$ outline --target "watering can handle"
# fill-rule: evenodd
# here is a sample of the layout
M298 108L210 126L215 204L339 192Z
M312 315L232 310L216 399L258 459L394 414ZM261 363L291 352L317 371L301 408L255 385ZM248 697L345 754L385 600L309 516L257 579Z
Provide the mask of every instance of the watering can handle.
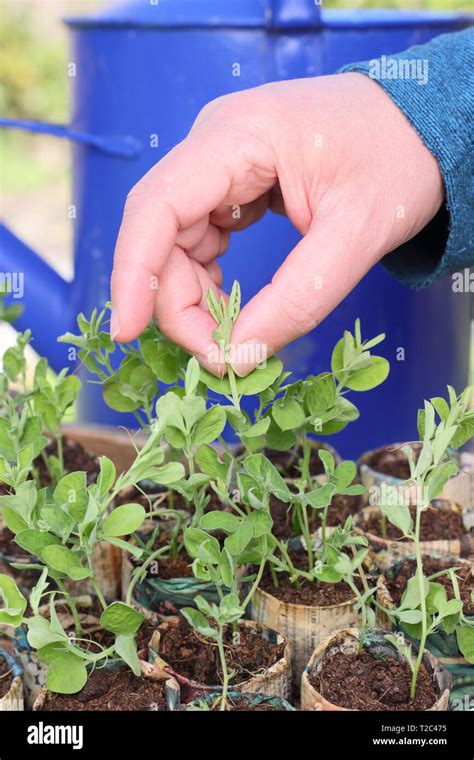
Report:
M93 147L109 155L122 158L134 158L138 156L144 148L138 140L130 136L112 135L95 135L88 133L76 131L67 126L63 125L4 118L0 118L0 127L19 129L53 136L64 139L69 139L82 144Z

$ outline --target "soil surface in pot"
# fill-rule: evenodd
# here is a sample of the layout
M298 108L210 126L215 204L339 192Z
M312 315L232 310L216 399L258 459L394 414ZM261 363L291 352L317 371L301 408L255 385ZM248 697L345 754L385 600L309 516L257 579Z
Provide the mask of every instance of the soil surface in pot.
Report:
M81 444L70 439L66 436L62 437L64 467L66 472L83 471L87 472L87 480L89 484L95 481L100 468L98 458L87 452L85 448ZM35 461L35 465L38 470L42 485L45 486L51 485L51 479L43 459L40 455ZM57 455L57 444L56 440L52 440L46 447L46 451L48 455Z
M429 709L436 701L439 696L430 676L422 665L418 677L415 701L410 702L411 672L407 662L393 657L380 658L364 650L360 655L338 652L333 656L326 658L319 673L314 672L309 675L310 684L329 702L344 708L372 711L423 711Z
M10 529L5 526L0 531L0 553L8 557L23 558L31 560L32 562L36 560L31 554L27 552L14 541L15 535Z
M96 670L90 677L82 690L76 694L72 695L50 694L42 711L145 711L150 709L164 711L166 707L164 682L137 677L130 671L114 671Z
M449 510L444 510L437 508L429 508L421 514L421 524L420 535L421 541L452 540L458 539L466 533L466 530L463 523L462 514ZM379 512L371 514L365 524L365 531L383 538L382 530L381 515ZM409 541L410 539L403 536L400 530L386 519L386 538L393 540ZM415 521L416 513L416 507L410 507L412 518Z
M10 689L13 681L13 677L10 667L0 654L0 698L4 697Z
M424 575L427 577L440 571L452 567L459 567L456 571L461 599L463 603L463 610L465 615L474 616L474 601L471 600L471 594L474 589L474 573L470 568L457 566L455 558L450 562L425 555L423 558L423 563ZM400 603L402 595L406 587L409 578L415 574L416 570L416 562L413 558L403 562L395 577L386 574L386 586L392 598L397 605ZM448 599L454 598L454 591L451 581L448 576L441 576L434 579L435 582L443 585L446 589Z
M183 619L175 626L170 626L161 636L159 654L176 673L189 679L208 685L220 685L222 681L218 651L216 642L201 637ZM248 680L253 676L264 672L277 662L284 655L284 644L271 643L259 634L260 627L256 626L253 630L249 627L239 626L239 644L233 644L233 637L232 625L225 632L225 645L226 659L230 671L236 671L230 682L236 684Z
M287 574L281 572L277 574L279 586L274 586L270 570L267 563L259 588L280 600L289 604L298 604L319 607L327 607L345 602L353 598L354 594L348 585L342 581L337 583L312 582L301 580L301 588L297 589L290 581ZM297 550L290 550L289 555L294 565L299 569L307 570L307 556L305 551Z
M303 449L301 445L290 451L280 451L273 449L265 449L263 453L279 471L285 478L300 478L301 474L299 466L299 462L303 456ZM312 447L310 458L310 475L313 476L324 474L324 467L318 453L318 450L325 447L320 445Z
M401 480L407 480L410 476L410 471L407 457L403 451L398 447L388 446L376 452L375 452L367 458L366 463L370 468L376 471L389 476L395 477ZM414 452L414 460L417 461L421 448L419 444L412 444L411 447Z
M193 577L192 564L192 560L183 547L177 557L173 559L164 557L158 557L156 561L158 568L156 575L150 572L150 566L148 570L150 579L158 578L160 580L168 580L178 578L184 578ZM166 531L160 533L149 551L154 552L167 544L170 539L169 535ZM131 557L131 561L134 567L138 567L142 565L146 556L139 559ZM182 536L177 539L181 542Z
M327 517L327 525L330 527L343 524L349 515L353 515L362 508L363 502L360 496L352 496L336 495L333 498L329 507ZM270 511L273 521L273 533L278 538L289 538L297 534L292 524L292 512L288 504L278 499L274 496L270 496ZM321 514L322 510L311 510L312 516L309 521L309 527L311 532L315 532L321 525Z

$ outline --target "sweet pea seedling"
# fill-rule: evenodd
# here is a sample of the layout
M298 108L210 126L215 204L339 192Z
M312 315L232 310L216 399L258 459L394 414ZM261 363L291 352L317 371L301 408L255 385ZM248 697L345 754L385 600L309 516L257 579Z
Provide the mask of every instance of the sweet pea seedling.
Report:
M411 446L403 446L410 468L410 478L399 489L412 488L416 494L416 516L413 522L409 506L404 502L394 505L381 503L381 509L389 521L401 530L415 544L416 572L408 581L400 606L391 613L395 619L410 636L420 641L418 654L415 660L409 660L412 673L410 697L415 698L417 680L428 636L439 629L449 633L456 632L459 648L468 661L474 662L474 622L465 617L454 568L427 578L424 574L420 535L421 515L430 505L431 501L440 495L448 480L458 472L458 466L449 450L460 447L474 435L474 411L468 408L473 388L467 388L458 396L453 388L448 386L448 400L438 397L426 401L418 416L418 429L421 440L421 448L417 461ZM444 586L436 582L435 578L447 573L452 583L454 598L448 600ZM390 641L397 647L398 637L391 637Z
M0 504L6 524L15 535L15 543L34 556L35 561L25 567L42 570L41 578L31 593L29 602L33 616L24 618L27 602L10 577L0 574L0 592L5 604L0 611L0 623L16 626L23 624L28 628L28 641L48 669L46 683L50 690L62 693L76 693L84 686L90 668L112 656L120 658L128 664L137 676L141 673L135 645L135 635L144 619L143 614L127 603L116 601L108 604L95 577L92 559L95 547L99 542L109 543L140 558L143 550L123 538L134 533L152 513L147 514L141 505L132 503L113 507L114 501L121 491L147 479L166 486L184 477L184 465L174 462L164 463L165 453L159 445L163 430L155 424L148 439L129 469L117 477L114 464L105 456L100 458L100 472L96 483L88 485L85 472L72 472L62 477L54 489L46 488L38 490L31 479L15 487L13 494L0 497ZM70 585L88 578L103 609L99 623L105 631L115 634L115 643L105 649L97 644L98 653L83 645L81 624L74 593L66 588L65 580ZM54 600L57 595L62 596L72 612L76 634L72 638L65 632L56 614ZM50 621L38 613L39 602L45 596L50 596ZM59 591L48 591L48 578L54 580Z

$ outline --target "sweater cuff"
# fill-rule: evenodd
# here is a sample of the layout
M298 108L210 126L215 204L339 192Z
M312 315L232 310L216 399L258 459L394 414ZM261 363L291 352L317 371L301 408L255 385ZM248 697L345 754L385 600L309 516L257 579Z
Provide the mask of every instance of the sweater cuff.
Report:
M433 219L418 235L383 258L382 262L397 279L412 287L421 288L446 275L471 265L474 257L473 162L472 125L474 121L474 29L439 36L425 45L415 46L395 55L352 64L342 68L339 73L358 72L369 76L380 85L404 114L438 162L445 186L446 201L444 206Z

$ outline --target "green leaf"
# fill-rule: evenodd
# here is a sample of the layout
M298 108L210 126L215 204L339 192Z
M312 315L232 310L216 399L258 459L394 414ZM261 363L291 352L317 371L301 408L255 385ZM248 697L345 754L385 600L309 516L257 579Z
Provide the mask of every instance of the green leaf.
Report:
M137 677L141 675L141 670L140 663L137 652L137 647L134 635L117 635L115 642L115 649L117 654L130 668Z
M122 384L114 378L111 378L104 383L103 388L103 397L106 404L113 410L123 412L129 412L134 411L140 407L140 401L135 399L129 398L121 393Z
M202 635L209 638L216 640L218 639L218 634L217 630L210 626L206 617L198 610L190 607L181 609L182 614L190 625Z
M412 528L412 520L409 508L406 504L401 504L397 505L393 504L381 504L381 511L388 519L392 524L400 529L404 535L408 535Z
M74 520L67 513L57 506L49 506L47 507L43 507L40 512L41 518L47 525L48 529L58 536L64 541L69 537L74 527Z
M131 636L136 634L145 618L144 614L133 607L122 602L116 602L112 603L105 609L100 618L100 625L105 629L117 635Z
M114 463L106 456L101 456L99 459L100 471L97 480L98 489L101 496L105 496L115 483L116 475L116 469Z
M401 622L406 623L411 625L415 625L419 623L423 620L423 616L421 610L408 610L404 611L401 611L398 613L398 617Z
M197 556L200 546L205 542L209 540L209 535L205 531L195 528L190 527L184 531L183 540L186 551L191 558L195 558Z
M262 510L254 510L245 520L252 526L253 538L259 538L270 532L273 524L271 516L266 512Z
M195 357L190 357L186 370L185 377L185 392L188 397L194 394L199 382L200 376L200 367L199 363Z
M236 384L238 395L255 395L263 391L275 381L282 371L282 363L274 357L270 357L265 364L261 365L244 378L236 377ZM200 374L201 381L210 389L222 395L231 396L231 390L229 381L227 376L221 379L216 377L201 367Z
M373 389L385 381L390 371L390 364L387 359L377 356L371 356L371 367L351 372L349 378L344 385L354 391L365 391Z
M145 509L139 504L130 503L119 506L114 509L103 522L102 530L105 536L119 537L130 534L137 530L143 523L146 517Z
M225 546L231 555L237 556L243 552L253 536L253 529L251 524L247 519L243 519L240 524L237 530L225 539Z
M299 429L305 420L305 416L302 406L294 399L289 396L286 396L275 401L272 407L272 414L273 418L282 431L293 430Z
M237 530L240 524L240 521L238 517L230 513L222 511L211 511L203 516L200 521L200 527L204 530L221 530L227 533L232 533Z
M35 615L32 617L28 618L27 624L28 628L27 640L32 648L38 651L51 644L58 643L64 645L70 643L66 632L59 633L52 630L50 621L45 618L41 615Z
M226 586L230 587L232 584L234 576L234 567L233 558L225 547L221 550L219 569L222 580Z
M305 401L310 415L317 417L321 415L333 406L336 396L336 389L334 377L331 373L323 373L308 381L309 384L305 394Z
M356 465L353 461L347 460L342 462L336 467L335 472L335 476L337 484L338 489L344 488L348 486L352 483L356 476L357 470Z
M84 660L70 652L61 652L58 656L53 659L48 669L46 679L46 686L50 691L63 694L74 694L80 691L85 685L87 681L87 670Z
M93 576L92 570L82 565L79 555L64 546L50 546L45 547L42 552L44 561L55 570L66 575L73 580L77 581Z
M0 624L10 625L14 627L20 626L27 606L27 601L19 590L13 578L4 574L0 574L0 600L3 604L0 608Z
M216 450L204 443L196 452L195 459L197 465L201 471L216 481L222 481L226 482L232 462L228 455L223 455L223 462L219 458Z
M28 528L28 524L10 507L5 506L3 509L3 518L8 528L14 533L18 533Z
M254 424L249 426L245 428L244 432L242 433L242 437L249 438L257 438L266 434L271 423L270 417L264 417Z
M161 485L170 485L179 481L185 476L185 470L183 466L180 462L170 462L160 467L154 467L150 477L147 479L151 479L155 483Z
M474 664L474 627L463 625L456 626L456 634L458 646L463 656L469 663Z
M220 406L216 405L207 410L194 427L192 435L192 441L194 445L199 445L212 442L216 440L222 432L225 426L227 418L224 409Z
M285 451L291 449L296 442L296 434L292 431L282 431L272 419L267 432L267 446L278 451Z
M70 473L61 478L54 492L54 500L60 506L66 505L69 513L76 521L80 522L83 518L86 511L88 502L87 481L86 473L78 471Z
M33 529L26 529L16 534L14 541L26 551L36 556L40 559L43 559L43 552L45 548L53 545L57 545L61 543L59 539L54 535L48 532L44 532Z

